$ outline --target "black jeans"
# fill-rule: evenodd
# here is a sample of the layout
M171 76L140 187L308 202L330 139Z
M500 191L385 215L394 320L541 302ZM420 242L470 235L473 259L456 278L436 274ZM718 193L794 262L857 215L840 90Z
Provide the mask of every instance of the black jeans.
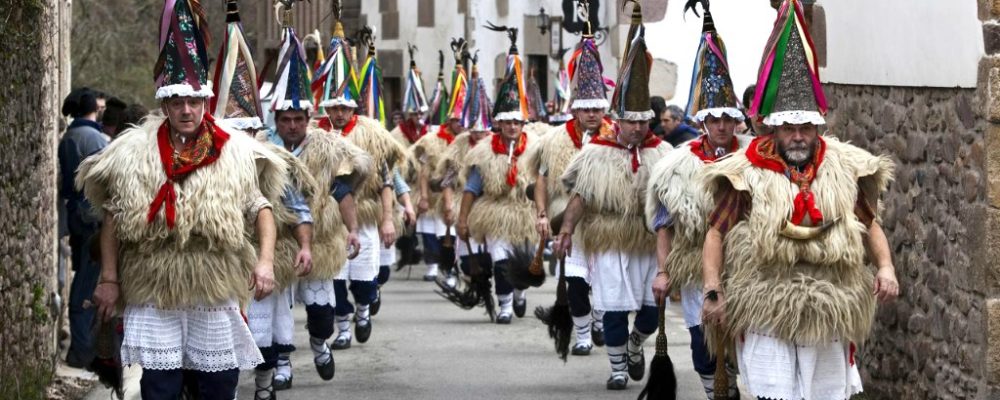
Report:
M143 400L180 400L184 387L188 387L197 394L200 400L233 400L236 395L239 376L239 369L233 369L216 372L205 372L201 371L176 369L172 370L156 370L144 369L140 382L141 395Z

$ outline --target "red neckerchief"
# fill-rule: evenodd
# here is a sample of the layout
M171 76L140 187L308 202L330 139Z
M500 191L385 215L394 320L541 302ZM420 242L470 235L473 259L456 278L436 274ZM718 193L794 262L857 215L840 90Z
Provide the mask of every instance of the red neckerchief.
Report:
M525 150L527 143L527 135L523 132L521 132L514 147L512 154L508 153L508 148L504 145L501 133L493 134L491 146L494 154L509 156L510 158L510 165L506 179L507 184L512 187L516 186L518 169L517 168L517 161L519 156L522 155Z
M161 208L165 208L165 218L168 229L173 229L175 225L176 211L176 198L175 183L180 181L196 170L213 163L219 158L223 147L230 138L229 134L224 131L215 124L212 116L206 113L203 117L198 140L208 135L211 142L207 148L205 153L198 156L195 162L185 162L174 157L174 150L170 137L169 123L166 119L160 126L157 133L157 141L161 164L167 177L151 204L147 216L147 223L152 223Z
M584 143L582 142L583 136L583 132L579 132L576 128L575 119L572 119L566 122L566 126L568 134L577 149L581 149ZM608 117L604 117L600 126L598 132L594 132L591 137L609 133L611 131L606 127L610 127L612 122Z
M715 147L711 142L707 135L703 135L697 139L689 142L691 152L697 156L702 161L706 163L714 162L718 158L715 154ZM726 153L729 154L739 150L739 140L734 136Z
M358 117L357 115L353 115L346 125L345 126L342 131L342 136L346 137L347 136L351 133L356 125Z
M811 161L802 171L788 166L778 153L776 144L770 135L753 139L746 152L748 158L752 165L779 173L785 176L799 187L799 192L794 200L794 208L791 220L793 224L799 225L808 213L813 224L817 225L821 223L823 219L822 212L816 207L815 198L809 187L816 176L817 171L824 159L826 144L822 137L819 137L819 145Z
M416 142L418 139L426 134L428 129L427 125L423 125L419 131L417 130L415 125L407 120L403 122L399 125L402 132L406 138L411 144Z
M335 129L329 117L324 117L318 121L318 126L328 132L331 132ZM351 132L355 126L357 122L357 115L353 115L346 125L342 131L342 136L348 136Z
M583 143L582 142L582 134L576 130L575 119L572 119L566 122L566 127L568 134L572 141L575 147L578 149L582 148Z
M437 137L442 139L446 141L450 145L454 141L455 137L447 128L447 125L441 125L437 133ZM471 137L470 140L471 143Z
M318 120L318 127L319 127L328 132L332 131L333 129L332 123L329 118L330 117L325 116L319 119Z
M651 133L648 132L642 143L638 146L632 147L631 149L618 143L615 137L611 137L597 136L591 139L590 143L612 147L624 150L630 152L632 156L631 165L633 174L637 173L639 166L640 168L639 152L643 149L653 148L659 146L663 141Z

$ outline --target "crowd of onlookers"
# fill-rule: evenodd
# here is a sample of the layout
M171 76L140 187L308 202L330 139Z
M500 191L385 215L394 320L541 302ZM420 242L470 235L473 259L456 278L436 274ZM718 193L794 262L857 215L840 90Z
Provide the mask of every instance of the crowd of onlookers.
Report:
M129 104L113 96L86 87L73 90L64 100L61 111L68 124L60 140L58 148L59 176L59 224L60 238L68 236L68 248L61 241L58 277L60 294L67 281L67 254L73 272L70 284L68 309L69 319L69 346L66 359L68 365L75 368L83 368L89 365L95 355L91 343L91 333L94 310L90 305L90 299L97 284L100 270L99 261L90 255L99 227L99 221L81 192L75 189L73 183L75 172L85 158L99 151L128 127L139 124L149 111L141 104Z

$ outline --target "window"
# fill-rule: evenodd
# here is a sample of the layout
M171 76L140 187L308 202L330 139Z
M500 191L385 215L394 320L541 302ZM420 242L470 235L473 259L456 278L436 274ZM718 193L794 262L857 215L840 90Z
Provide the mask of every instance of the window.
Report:
M435 4L434 0L418 0L418 14L417 27L433 27L435 24L434 16L435 10Z

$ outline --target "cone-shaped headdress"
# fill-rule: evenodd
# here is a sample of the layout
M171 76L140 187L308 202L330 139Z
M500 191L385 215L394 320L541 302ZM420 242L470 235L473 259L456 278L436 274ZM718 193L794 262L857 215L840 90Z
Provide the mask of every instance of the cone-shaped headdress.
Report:
M313 106L310 93L310 74L304 47L298 38L291 24L291 9L284 9L283 14L282 45L279 52L279 63L277 67L275 81L270 93L272 111L299 110L311 110Z
M467 100L467 74L463 66L464 59L468 56L467 44L463 38L453 39L451 45L455 58L455 67L453 72L451 81L452 85L452 90L447 111L446 118L442 121L442 125L448 119L461 119L463 114Z
M165 0L159 31L159 56L154 68L154 77L157 88L155 98L160 99L176 96L209 98L213 96L211 84L208 80L207 33L206 19L200 0Z
M406 86L403 98L403 113L423 114L429 109L420 72L415 63L414 54L417 49L416 46L409 45L408 47L410 58L410 68L408 73Z
M824 116L827 110L827 103L819 77L819 68L814 47L809 34L802 5L799 0L785 0L780 9L763 57L750 113L752 117L762 119L764 124L774 126L782 125L786 123L797 124L809 123L818 125L825 124Z
M213 78L215 95L210 101L212 114L217 121L224 121L239 129L258 129L263 127L261 119L262 112L256 72L251 50L247 44L240 19L237 0L227 0L227 24Z
M478 64L478 56L472 58L473 63L472 70L471 82L468 89L467 100L462 119L462 125L471 131L491 131L493 126L492 111L493 105L486 89L484 79L479 75Z
M708 1L700 0L691 0L687 5L693 8L696 2L701 1L704 7L704 15L703 30L696 56L693 70L686 114L694 123L700 123L709 115L716 117L727 115L738 120L744 120L739 99L735 93L730 75L725 44L715 28L713 19L708 6Z
M445 85L444 76L444 52L439 50L439 72L431 98L430 105L430 109L425 124L432 125L442 125L447 121L448 109L450 101L450 93Z
M490 24L486 28L496 31L506 32L511 43L506 60L505 74L497 93L493 114L495 121L513 120L528 121L528 103L526 95L526 88L521 60L516 44L518 29L513 27L497 26Z
M381 69L378 64L374 42L374 30L367 27L362 30L362 41L367 43L368 51L367 58L362 69L362 75L360 83L360 93L359 114L365 115L382 123L385 124L386 120L384 103L382 96L383 90Z
M652 63L652 58L647 50L644 38L644 29L640 4L634 0L626 0L625 3L634 2L630 29L623 60L614 93L611 102L611 114L617 119L635 121L645 121L653 118L654 113L651 109L649 90L649 76Z

